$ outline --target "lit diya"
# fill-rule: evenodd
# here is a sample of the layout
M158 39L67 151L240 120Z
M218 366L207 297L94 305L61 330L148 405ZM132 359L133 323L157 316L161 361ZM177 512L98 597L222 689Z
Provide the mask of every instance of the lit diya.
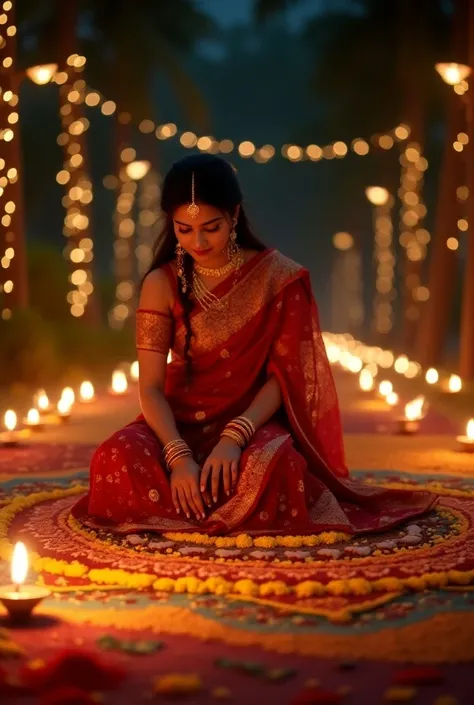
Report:
M404 416L397 419L398 425L398 432L401 434L410 435L416 433L419 429L420 422L426 413L427 410L424 396L421 395L405 405Z
M466 431L466 435L462 436L458 436L456 439L460 446L460 449L466 452L474 453L474 418L471 418L467 424Z
M50 591L45 588L37 586L24 585L28 571L28 554L25 545L21 542L17 542L14 548L11 564L11 573L12 585L0 587L0 601L7 611L10 618L15 621L26 621L31 615L36 606L44 599L50 595Z

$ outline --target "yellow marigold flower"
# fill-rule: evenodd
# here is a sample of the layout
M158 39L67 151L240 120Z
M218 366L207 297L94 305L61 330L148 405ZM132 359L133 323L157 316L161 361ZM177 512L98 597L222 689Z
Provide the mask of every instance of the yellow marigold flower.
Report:
M245 595L257 595L259 591L259 586L250 579L243 579L238 581L234 585L234 589L233 587L234 592L239 593Z
M260 595L265 596L273 594L276 595L285 595L290 591L286 584L282 581L270 581L265 583L260 586Z
M274 537L266 536L262 536L254 538L254 546L260 548L266 548L268 549L273 548L277 545L277 541Z
M247 534L241 534L236 537L235 545L239 548L248 548L252 546L253 545L253 541L251 537Z
M170 592L174 592L174 587L175 581L170 578L164 577L156 580L153 584L153 589L157 591Z
M222 595L230 593L233 586L231 583L220 577L214 576L208 578L204 581L204 585L212 594Z
M449 582L462 585L466 585L470 583L472 579L472 571L463 572L456 570L449 570L447 575Z
M414 576L410 576L404 580L405 585L413 590L422 591L427 587L426 581L424 577Z
M434 572L432 573L424 574L424 578L426 582L427 586L438 587L443 587L447 585L449 581L448 576L446 572Z
M322 583L316 581L312 581L308 580L300 583L296 585L295 590L298 598L310 597L316 595L321 595L326 592L325 588Z
M399 591L403 590L403 582L399 578L393 577L386 577L378 579L374 582L373 586L375 590L392 591Z
M363 595L368 594L372 591L372 587L371 583L367 580L363 578L353 578L348 580L349 585L351 593L358 595Z

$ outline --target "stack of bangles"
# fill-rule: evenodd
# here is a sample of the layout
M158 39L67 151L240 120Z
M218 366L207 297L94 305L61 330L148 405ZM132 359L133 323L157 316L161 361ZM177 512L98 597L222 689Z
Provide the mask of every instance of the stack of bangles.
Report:
M240 448L245 448L249 444L256 432L256 428L253 422L244 416L240 416L227 424L220 437L227 437L232 439L238 444Z
M163 447L163 456L165 464L169 471L171 471L173 463L184 457L191 457L192 453L191 450L185 441L181 439L177 439L170 442Z

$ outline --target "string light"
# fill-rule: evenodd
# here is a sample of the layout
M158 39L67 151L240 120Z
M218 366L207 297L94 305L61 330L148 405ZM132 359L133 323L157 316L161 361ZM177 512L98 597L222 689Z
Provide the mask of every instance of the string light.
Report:
M387 334L393 329L393 303L395 298L394 281L395 264L396 262L393 247L393 226L391 214L394 203L394 199L388 191L381 187L368 187L365 194L374 207L374 258L376 266L376 273L375 290L373 304L373 329L380 334Z
M89 235L90 217L90 205L93 199L92 183L85 169L85 151L86 147L85 136L90 124L88 119L82 114L81 104L91 105L85 82L81 77L86 63L86 58L75 53L67 58L67 70L57 73L53 79L60 87L61 117L62 131L57 140L58 144L64 148L64 158L63 167L56 176L57 182L66 187L66 194L62 200L65 210L63 233L69 242L64 250L64 254L71 264L71 273L69 279L74 288L68 292L67 298L72 316L81 317L84 313L94 289L92 273L93 249L93 241Z
M364 317L362 266L361 253L354 245L354 240L352 235L346 232L338 232L333 237L333 244L337 252L332 273L332 295L331 299L333 308L332 319L335 330L348 330L357 331L363 323Z
M150 170L148 173L139 183L138 205L139 209L137 227L137 245L135 250L137 261L138 276L141 279L148 269L152 260L152 253L153 245L161 228L162 218L160 207L161 187L159 174L154 170Z
M399 242L405 252L404 291L404 315L406 325L412 325L419 319L421 312L420 308L422 303L428 299L429 293L427 287L421 286L421 280L420 275L423 261L426 257L428 244L431 238L430 233L422 226L422 222L426 215L427 211L422 199L424 173L428 167L428 161L422 156L420 144L414 142L406 143L400 157L401 171L401 180L398 194L401 202L400 217L400 231Z
M2 303L0 314L3 320L11 319L13 308L27 306L28 295L23 236L21 183L19 179L19 171L21 158L19 141L20 137L18 122L19 118L18 107L19 100L18 89L19 79L15 72L16 56L16 37L15 12L12 2L4 2L0 34L0 62L2 66L0 92L0 137L2 158L0 160L0 222L2 226L0 244L0 291Z

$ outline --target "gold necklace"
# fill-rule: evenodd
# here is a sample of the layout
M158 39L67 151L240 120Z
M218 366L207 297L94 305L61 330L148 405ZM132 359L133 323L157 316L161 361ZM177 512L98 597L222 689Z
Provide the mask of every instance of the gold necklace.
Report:
M203 276L213 277L218 278L227 274L235 268L235 262L232 258L227 264L222 267L214 269L215 268L206 268L196 263L194 265L194 270Z
M197 272L193 271L192 292L195 298L201 305L204 310L207 310L212 307L218 310L223 310L224 306L223 302L210 291L205 285L196 273Z

